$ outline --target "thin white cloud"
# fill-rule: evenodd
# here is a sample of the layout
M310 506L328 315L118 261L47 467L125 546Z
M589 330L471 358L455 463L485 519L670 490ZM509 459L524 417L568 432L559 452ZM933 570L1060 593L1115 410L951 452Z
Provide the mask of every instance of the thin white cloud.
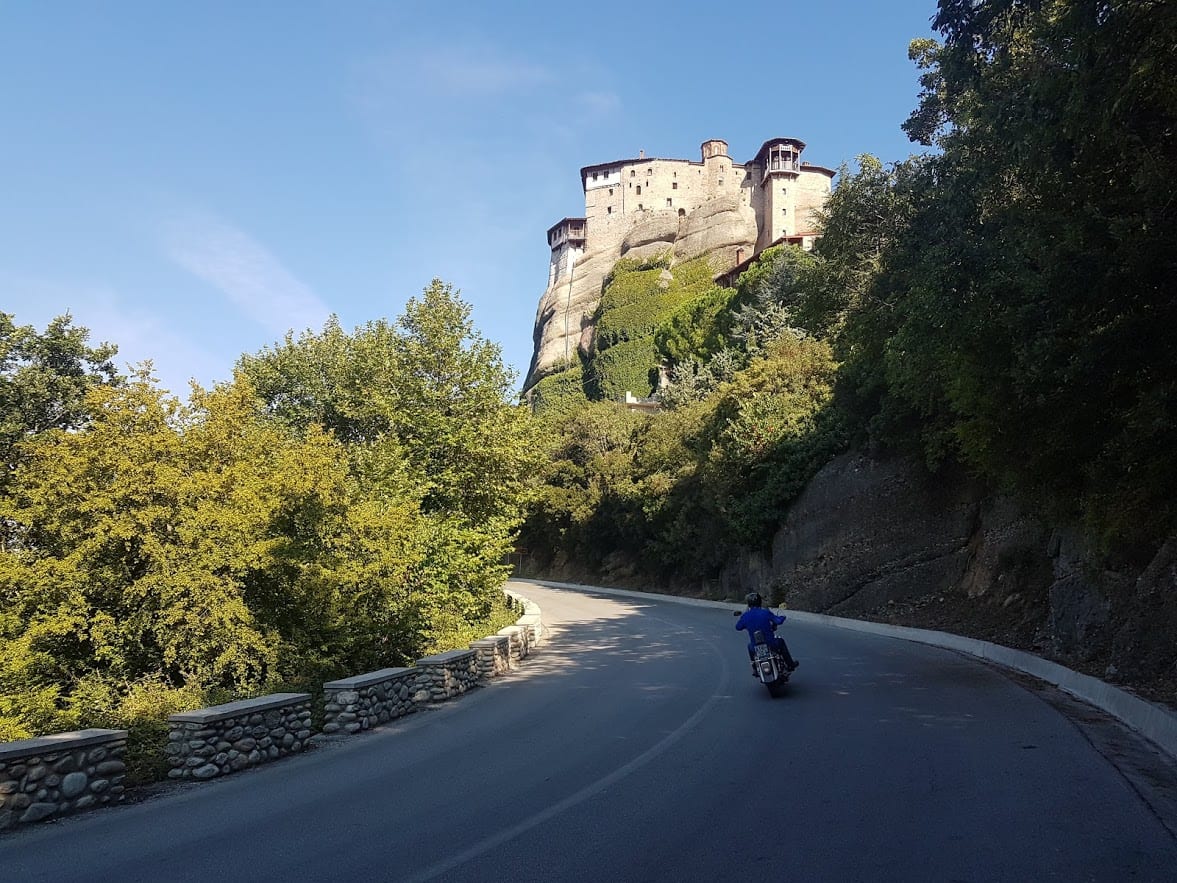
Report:
M206 386L229 377L234 355L215 352L175 328L163 317L129 304L116 290L105 285L0 274L0 292L19 294L23 304L14 314L18 325L31 324L42 332L52 318L69 313L75 326L88 329L90 347L106 341L119 347L113 361L120 372L127 373L135 366L150 361L162 387L181 397L188 395L189 381L194 379Z
M474 50L446 49L422 55L416 62L427 82L443 93L455 96L496 95L525 91L548 84L554 80L553 73L543 66L529 61L506 57L485 49Z
M606 116L619 110L621 106L621 98L613 92L593 91L586 91L579 96L580 103L586 112L598 116Z
M531 60L507 56L496 50L482 46L446 46L432 49L420 48L389 53L367 59L357 64L354 100L365 108L378 108L401 104L405 98L418 102L424 99L499 99L525 94L549 85L556 80L553 71Z
M271 332L280 335L291 329L319 328L331 312L308 286L299 280L264 246L242 231L214 218L190 217L175 225L167 244L168 254L177 264L221 291L246 315Z

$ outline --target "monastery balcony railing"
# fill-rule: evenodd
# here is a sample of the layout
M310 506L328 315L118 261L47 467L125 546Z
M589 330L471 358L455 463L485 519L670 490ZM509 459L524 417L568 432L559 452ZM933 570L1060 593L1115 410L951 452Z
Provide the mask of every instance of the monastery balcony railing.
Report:
M798 174L801 169L800 160L794 160L790 161L782 160L775 160L766 164L762 178L762 183L774 174Z
M564 244L568 242L583 242L586 238L586 233L584 228L576 228L571 230L558 232L549 237L549 246L554 247Z

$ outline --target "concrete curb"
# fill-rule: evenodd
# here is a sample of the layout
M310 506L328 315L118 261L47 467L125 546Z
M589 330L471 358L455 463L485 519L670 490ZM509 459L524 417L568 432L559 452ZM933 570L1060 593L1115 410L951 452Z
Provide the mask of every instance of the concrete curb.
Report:
M788 616L794 620L895 638L955 650L1031 676L1050 684L1113 716L1151 741L1167 754L1177 759L1177 714L1091 676L1082 674L1032 654L988 642L947 633L864 621L788 609ZM729 610L741 603L686 598L669 595L533 579L514 579L510 581L549 587L591 591L596 593L638 599L665 601L684 605Z

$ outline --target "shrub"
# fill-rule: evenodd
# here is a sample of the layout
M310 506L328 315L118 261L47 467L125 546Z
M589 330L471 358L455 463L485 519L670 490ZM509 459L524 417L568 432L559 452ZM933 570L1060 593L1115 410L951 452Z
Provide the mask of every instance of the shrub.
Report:
M549 375L539 380L531 389L531 405L533 414L540 416L556 416L568 414L587 402L584 384L584 373L581 364L577 363L573 366L557 373Z
M591 364L590 384L595 399L621 400L628 391L639 397L649 396L653 391L656 381L657 355L652 337L646 337L638 340L623 342L597 355Z

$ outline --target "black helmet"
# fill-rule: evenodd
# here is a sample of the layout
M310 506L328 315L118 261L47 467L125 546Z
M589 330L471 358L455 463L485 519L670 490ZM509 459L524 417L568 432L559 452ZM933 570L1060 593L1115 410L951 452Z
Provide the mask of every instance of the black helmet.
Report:
M746 596L745 601L746 605L750 608L755 607L761 607L763 602L761 595L757 592L751 592Z

